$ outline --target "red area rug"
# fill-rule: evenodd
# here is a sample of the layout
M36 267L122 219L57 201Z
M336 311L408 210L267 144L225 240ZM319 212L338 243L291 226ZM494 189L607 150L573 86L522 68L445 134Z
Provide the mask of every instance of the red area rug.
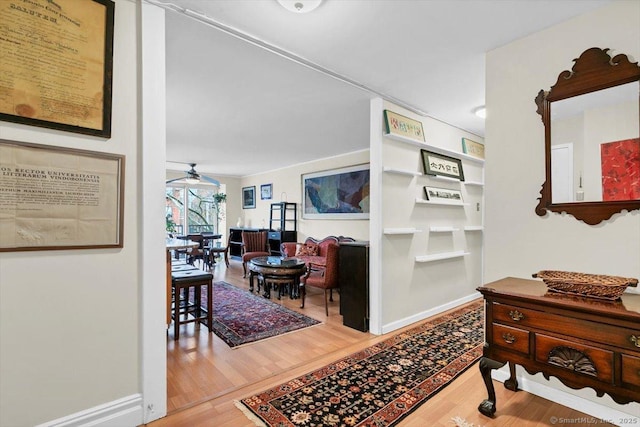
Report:
M322 323L316 320L294 311L261 296L251 293L247 290L243 290L225 282L213 282L213 332L231 347L235 347ZM206 298L201 305L206 306Z
M237 402L237 406L258 425L271 426L384 426L394 425L446 386L481 357L484 340L484 316L483 305L480 301L418 326L312 372Z

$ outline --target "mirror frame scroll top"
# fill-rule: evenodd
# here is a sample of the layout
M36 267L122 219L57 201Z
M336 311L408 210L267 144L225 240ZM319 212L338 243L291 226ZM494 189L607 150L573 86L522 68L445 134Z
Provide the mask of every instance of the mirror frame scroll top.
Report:
M567 70L561 72L555 85L548 91L540 90L535 100L537 107L537 112L541 117L545 130L545 181L540 192L541 197L535 211L540 216L545 216L548 211L559 213L565 212L590 225L595 225L625 210L630 211L640 209L640 200L557 203L552 203L551 186L551 121L550 106L551 102L557 101L633 82L640 82L640 68L637 62L631 63L625 54L618 54L612 58L608 53L609 49L602 49L595 47L585 50L576 60L571 71Z

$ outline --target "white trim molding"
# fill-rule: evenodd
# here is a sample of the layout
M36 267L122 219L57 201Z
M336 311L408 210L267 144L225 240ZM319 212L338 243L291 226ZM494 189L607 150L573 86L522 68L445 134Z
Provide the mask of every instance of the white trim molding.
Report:
M402 319L385 325L383 325L382 333L385 334L396 330L414 323L439 314L464 304L480 298L481 296L479 292L475 292L469 295L447 303Z
M37 425L36 427L91 427L95 426L106 427L118 427L129 426L133 427L141 424L143 414L142 401L142 397L139 393L123 398L54 420Z

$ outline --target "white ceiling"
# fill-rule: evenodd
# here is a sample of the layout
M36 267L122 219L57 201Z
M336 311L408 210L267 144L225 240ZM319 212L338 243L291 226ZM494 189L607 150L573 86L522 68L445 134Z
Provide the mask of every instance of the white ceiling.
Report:
M485 52L606 4L606 0L325 0L317 10L307 14L294 14L281 7L276 0L147 0L166 8L167 110L167 161L198 164L198 172L235 176L244 176L317 159L369 148L369 99L380 96L415 111L483 136L484 122L473 114L474 109L484 104Z

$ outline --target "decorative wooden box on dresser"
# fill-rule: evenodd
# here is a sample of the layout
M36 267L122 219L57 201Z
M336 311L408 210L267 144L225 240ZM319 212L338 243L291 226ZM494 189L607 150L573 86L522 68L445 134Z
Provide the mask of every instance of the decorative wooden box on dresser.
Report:
M518 386L515 376L515 364L522 365L529 374L541 372L547 380L552 375L571 388L578 389L589 387L595 390L598 396L607 394L618 403L640 402L640 295L625 293L619 301L609 301L549 292L542 281L513 278L505 278L477 288L484 295L486 316L484 357L480 361L480 368L488 393L488 398L482 402L478 408L483 415L492 416L496 410L495 394L490 372L509 363L510 377L505 383L505 388L516 391Z

